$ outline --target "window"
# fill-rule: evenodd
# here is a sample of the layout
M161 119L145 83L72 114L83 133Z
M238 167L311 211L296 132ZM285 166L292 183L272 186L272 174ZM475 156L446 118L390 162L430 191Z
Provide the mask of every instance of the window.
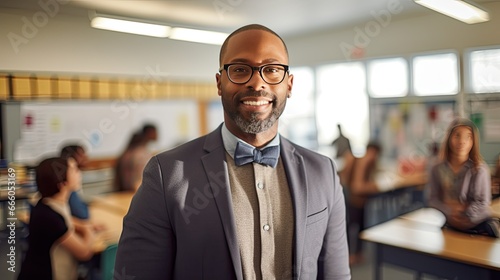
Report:
M311 67L291 67L290 72L294 77L294 81L291 98L287 99L287 104L285 110L280 118L280 133L296 143L308 148L313 149L317 148L317 142L316 133L317 135L316 125L314 117L315 113L314 94L314 73Z
M442 54L422 55L413 57L413 90L415 95L422 96L447 95L453 95L458 93L459 89L458 64L457 55L454 53L444 53Z
M477 93L483 93L500 92L500 49L490 49L486 50L479 50L470 52L469 57L469 66L470 68L469 79L472 92Z
M318 94L316 106L317 109L316 116L318 128L318 140L320 145L329 145L338 135L336 124L341 124L343 134L350 139L352 149L355 154L364 150L369 137L369 127L368 114L369 112L368 97L366 93L366 78L364 65L360 62L350 62L348 63L339 63L322 66L317 68L317 78Z
M292 67L290 70L290 74L294 76L294 82L292 90L292 96L287 101L287 106L283 116L290 117L309 116L314 115L314 74L312 68L306 67Z
M403 58L389 58L387 59L378 59L367 62L368 91L371 97L400 97L408 95L408 62Z

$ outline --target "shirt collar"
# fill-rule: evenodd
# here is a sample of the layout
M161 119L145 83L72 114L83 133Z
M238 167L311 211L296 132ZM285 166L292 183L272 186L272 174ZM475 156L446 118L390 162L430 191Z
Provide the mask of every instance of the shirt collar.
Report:
M462 167L461 166L460 173L463 170L467 170L472 168L474 165L472 160L470 159L469 159L465 162L464 163ZM446 159L445 163L448 168L451 169L451 165L449 161L447 160Z
M232 158L234 158L234 154L236 147L237 142L240 141L245 143L249 145L248 143L240 139L233 134L229 131L224 123L221 130L222 137L225 149ZM266 146L261 149L272 146L278 146L280 145L280 141L279 132Z

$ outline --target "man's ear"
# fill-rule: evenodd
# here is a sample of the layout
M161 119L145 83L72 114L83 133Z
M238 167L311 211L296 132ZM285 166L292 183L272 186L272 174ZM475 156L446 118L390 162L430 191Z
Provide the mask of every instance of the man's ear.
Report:
M220 73L216 73L215 77L216 79L216 83L218 91L218 95L220 96L222 95L221 84L221 78L222 78Z
M290 98L292 94L293 82L294 77L293 75L289 75L287 82L288 92L287 97Z

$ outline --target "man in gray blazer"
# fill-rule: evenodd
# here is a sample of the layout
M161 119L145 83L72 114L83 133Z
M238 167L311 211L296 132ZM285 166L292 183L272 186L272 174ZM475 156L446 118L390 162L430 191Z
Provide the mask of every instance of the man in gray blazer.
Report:
M123 232L119 243L115 267L115 279L122 279L326 279L345 280L350 278L345 223L345 204L336 168L330 159L294 144L278 134L278 120L291 94L293 77L288 70L288 52L282 39L274 32L266 27L254 24L245 26L233 32L222 45L220 56L220 68L216 76L218 92L224 108L224 123L213 132L152 158L145 169L142 184L132 201L129 212L124 219Z

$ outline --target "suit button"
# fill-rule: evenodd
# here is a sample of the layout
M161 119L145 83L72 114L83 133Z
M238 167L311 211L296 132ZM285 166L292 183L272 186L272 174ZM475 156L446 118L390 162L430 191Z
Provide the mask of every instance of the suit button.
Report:
M264 231L269 231L270 230L270 226L267 224L266 223L263 227Z
M261 182L257 182L257 188L259 189L263 189L264 188L264 184Z

